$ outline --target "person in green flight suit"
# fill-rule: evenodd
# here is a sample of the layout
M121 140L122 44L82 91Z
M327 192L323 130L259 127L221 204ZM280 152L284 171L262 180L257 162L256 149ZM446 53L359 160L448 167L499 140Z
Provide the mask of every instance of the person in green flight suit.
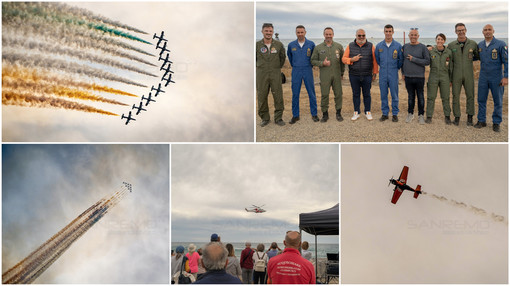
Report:
M455 26L455 32L458 36L456 40L448 44L448 49L452 50L452 60L454 65L453 69L452 84L452 107L455 118L454 124L459 125L460 118L461 114L460 109L460 93L463 85L466 95L466 112L468 116L467 123L468 127L473 125L473 116L475 112L474 97L474 80L473 61L479 60L479 54L478 47L476 42L467 38L466 35L467 29L463 23L457 23Z
M285 123L282 118L284 107L281 72L281 69L285 62L286 56L285 49L282 43L273 39L273 25L270 23L264 23L262 29L263 39L256 43L256 83L257 87L258 115L262 118L261 126L263 127L270 123L270 118L268 102L269 89L272 92L274 101L274 119L276 124L283 127Z
M434 111L435 100L437 96L438 87L439 89L443 107L443 111L445 118L445 122L447 125L451 124L450 113L451 115L450 100L450 86L453 69L452 56L452 51L446 48L444 45L446 38L445 34L439 33L436 37L436 47L429 47L431 60L430 67L430 72L427 87L427 94L426 123L431 123Z
M344 64L341 60L344 52L343 45L333 41L334 33L333 29L330 27L325 27L323 34L325 39L324 42L316 46L312 54L311 61L312 65L320 67L321 106L321 108L323 115L321 122L326 122L329 118L328 112L329 104L329 93L332 86L333 89L336 112L336 119L340 121L344 120L341 114L342 102L342 87L341 82L345 68Z

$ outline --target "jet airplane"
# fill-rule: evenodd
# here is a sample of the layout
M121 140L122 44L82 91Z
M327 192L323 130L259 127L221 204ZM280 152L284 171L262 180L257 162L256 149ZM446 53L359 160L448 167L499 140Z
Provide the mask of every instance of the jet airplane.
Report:
M398 180L391 178L389 181L388 187L391 184L395 185L393 196L391 200L391 203L396 204L403 191L406 190L414 192L414 198L417 199L420 193L421 194L422 193L421 189L421 185L417 185L416 189L414 189L408 185L406 184L409 167L408 166L404 166Z
M132 109L137 109L136 115L137 115L142 111L148 111L142 107L142 101L140 101L139 106L136 106L134 103Z
M165 93L165 91L161 89L161 83L159 83L157 88L156 89L153 85L151 88L151 91L156 91L154 97L158 97L156 96L159 95L160 91L162 93Z
M165 86L166 88L170 82L174 83L176 82L172 81L172 76L173 72L169 70L167 70L163 76L161 80L162 81L166 81ZM167 76L168 74L168 78Z
M142 95L142 100L146 100L146 102L145 106L149 106L148 105L151 101L154 102L156 101L152 99L152 96L150 92L149 93L149 94L147 98Z
M167 42L165 41L162 47L158 47L161 49L159 56L159 57L163 57L162 56L164 52L169 52L171 51L166 48L167 46Z
M163 58L160 54L160 56L158 60L158 61L162 60L164 61L162 65L163 66L167 63L168 63L172 64L173 62L169 60L169 52L168 54L167 52L166 57Z
M161 42L164 41L166 45L167 40L165 39L164 38L164 31L162 31L160 36L158 37L156 33L154 33L153 38L154 39L158 39L158 41L156 45L156 49L161 48L160 45Z
M126 116L123 114L122 113L121 119L127 119L126 124L125 122L126 126L131 120L135 121L137 120L133 118L131 112L130 110L128 116Z
M260 206L260 207L255 205L251 205L254 207L249 209L245 208L246 212L262 213L267 211L261 207L265 205Z

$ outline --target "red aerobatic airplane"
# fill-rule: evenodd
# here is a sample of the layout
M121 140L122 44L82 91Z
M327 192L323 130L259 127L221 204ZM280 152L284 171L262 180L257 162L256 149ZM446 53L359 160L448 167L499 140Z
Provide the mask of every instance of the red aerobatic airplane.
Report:
M399 198L405 189L414 192L414 198L417 199L419 195L419 194L423 193L421 191L421 185L417 185L416 189L411 188L410 186L406 184L409 167L405 166L404 166L402 171L398 180L396 180L392 178L389 180L391 182L387 185L389 186L389 184L394 184L395 186L393 196L391 202L391 203L396 204Z

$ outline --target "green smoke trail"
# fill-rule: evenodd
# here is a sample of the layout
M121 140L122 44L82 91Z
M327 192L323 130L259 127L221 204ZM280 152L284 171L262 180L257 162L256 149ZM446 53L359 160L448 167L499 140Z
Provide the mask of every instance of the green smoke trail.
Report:
M151 43L132 35L113 28L107 28L104 24L91 22L75 16L71 14L62 13L57 5L45 5L41 3L34 3L2 2L2 23L11 21L14 18L20 18L23 20L28 20L32 17L41 18L47 21L59 23L65 23L69 25L86 26L92 29L113 35L122 37L147 44L152 45Z

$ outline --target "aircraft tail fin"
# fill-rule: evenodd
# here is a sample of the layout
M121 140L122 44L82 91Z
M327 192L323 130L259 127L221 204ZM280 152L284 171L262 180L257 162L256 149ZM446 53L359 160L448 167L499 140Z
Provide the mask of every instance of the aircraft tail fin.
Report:
M414 193L414 197L416 200L421 192L421 185L417 185L416 190L416 192Z

